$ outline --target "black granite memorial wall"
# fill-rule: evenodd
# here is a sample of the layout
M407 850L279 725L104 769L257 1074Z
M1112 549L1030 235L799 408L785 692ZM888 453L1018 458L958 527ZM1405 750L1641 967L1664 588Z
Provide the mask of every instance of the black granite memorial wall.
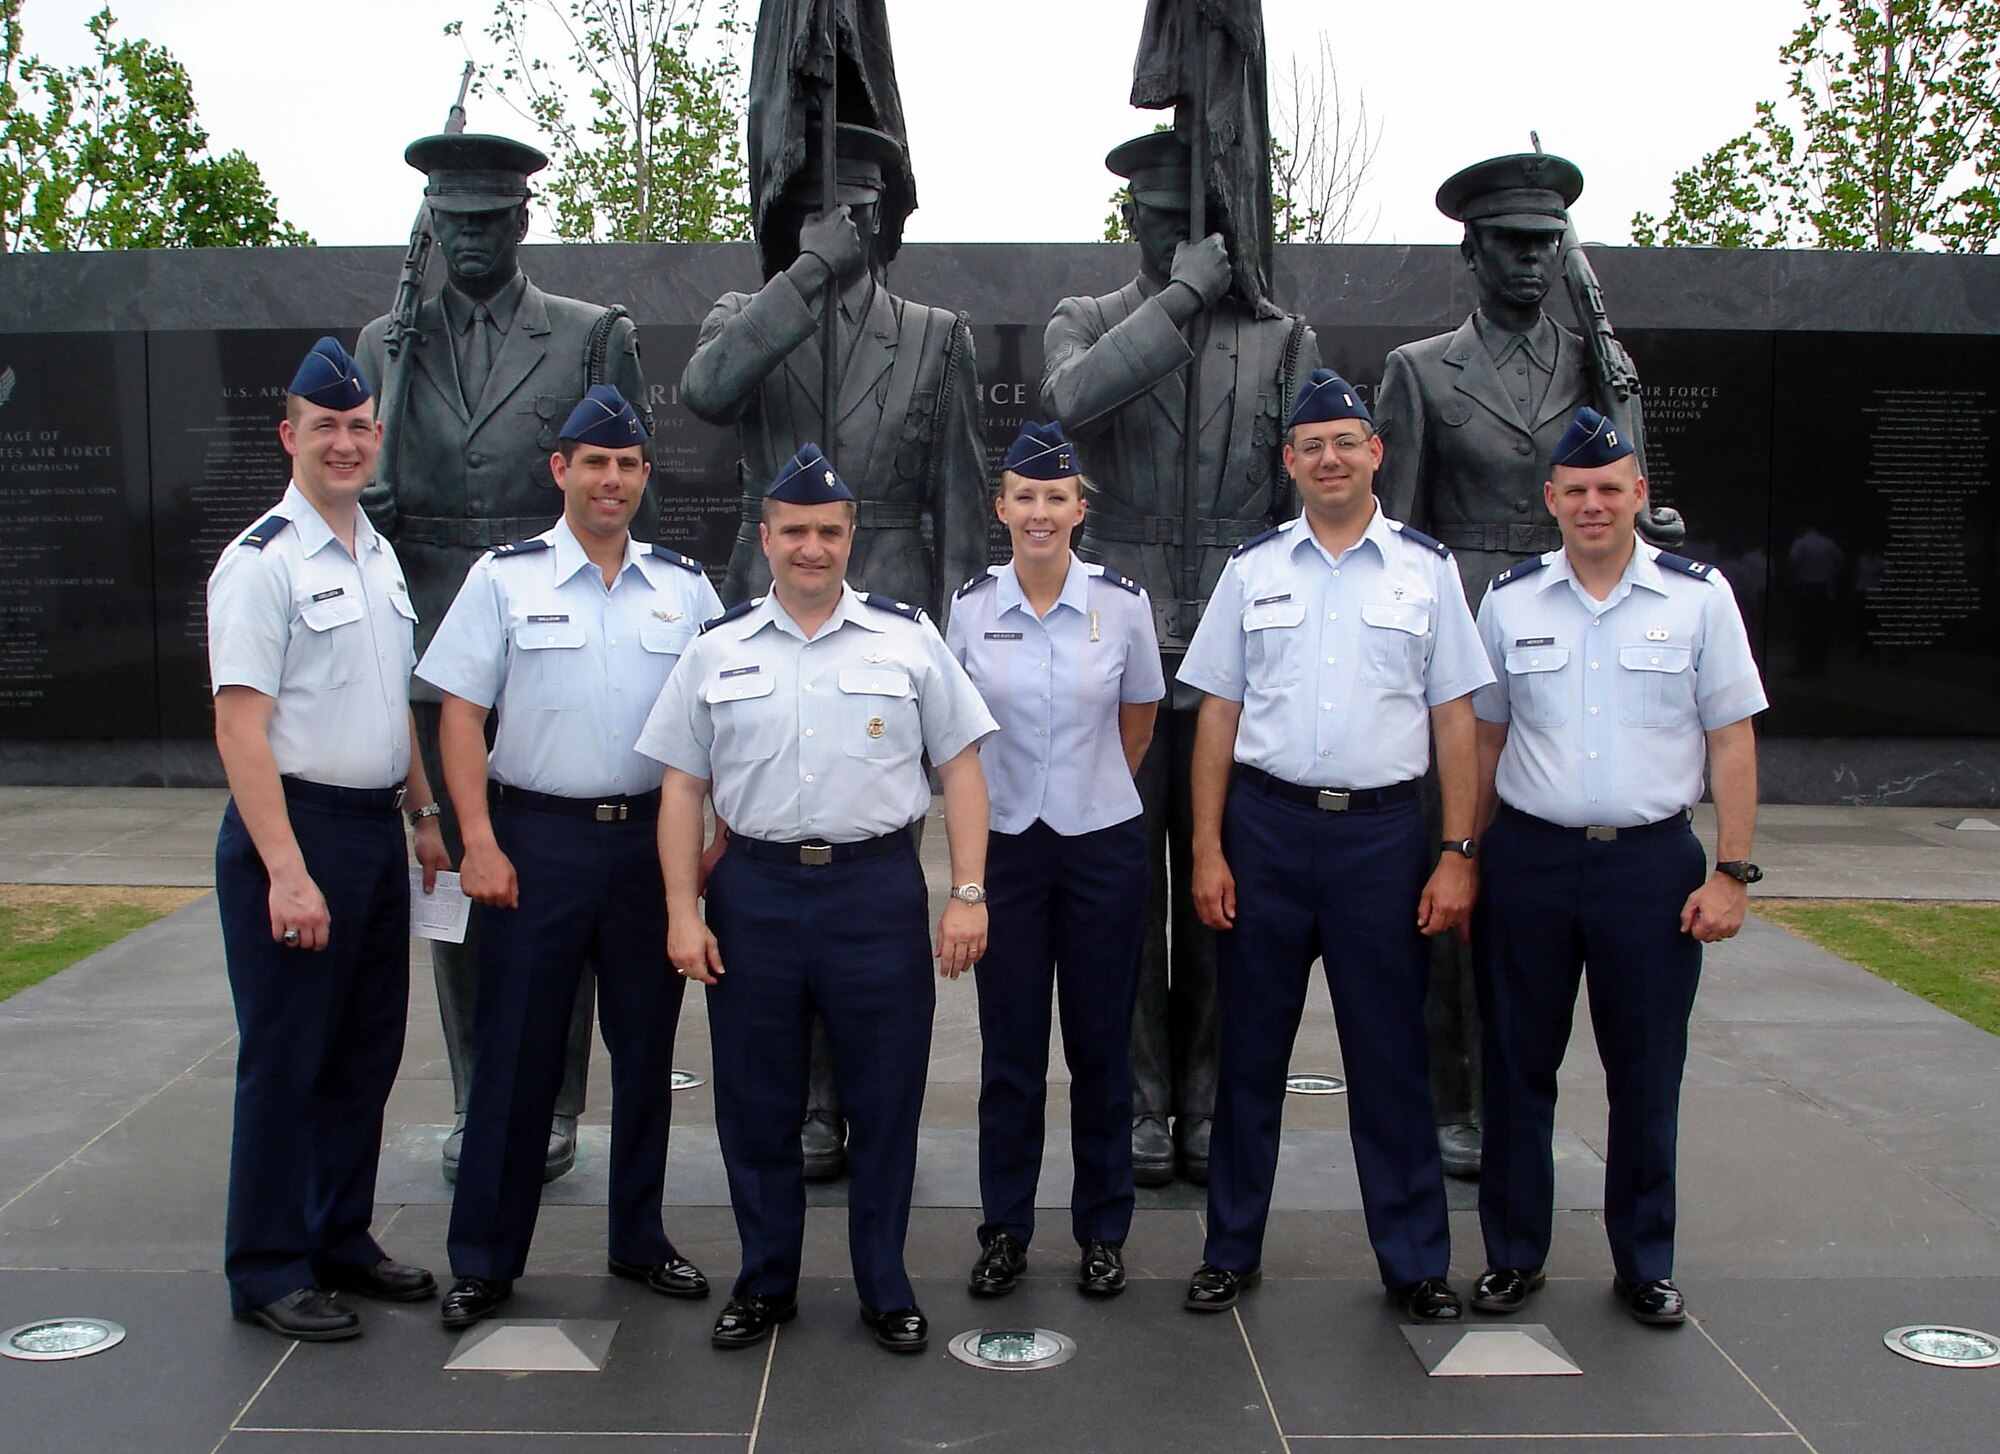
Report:
M1921 791L1937 802L2000 803L2000 511L1994 487L1995 388L2000 388L2000 262L1987 258L1603 249L1596 256L1613 312L1646 380L1650 476L1655 496L1690 519L1689 553L1718 563L1737 590L1774 702L1764 721L1767 799L1864 801ZM327 331L349 339L391 296L398 248L5 257L0 269L0 781L214 780L202 618L202 587L219 549L278 496L287 470L276 436L284 380L311 339ZM731 439L680 406L677 379L713 297L758 282L749 247L530 247L523 263L545 289L624 303L640 323L655 420L662 539L721 569L734 534L741 490ZM1133 251L1105 245L907 247L894 272L899 293L960 308L974 320L983 438L994 464L1023 419L1038 418L1042 325L1060 295L1112 290L1131 275ZM1281 247L1275 290L1314 322L1324 359L1371 393L1390 347L1457 326L1476 300L1455 248Z

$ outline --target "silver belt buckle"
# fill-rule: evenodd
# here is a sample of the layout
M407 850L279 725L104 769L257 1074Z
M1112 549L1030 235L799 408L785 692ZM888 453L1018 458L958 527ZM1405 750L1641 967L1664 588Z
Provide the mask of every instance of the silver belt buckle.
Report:
M1317 806L1321 811L1342 812L1349 810L1351 799L1351 793L1343 790L1322 789L1318 793Z
M621 803L600 803L595 806L594 817L597 822L615 822L626 821L628 817L628 805Z
M1619 830L1614 827L1604 827L1592 826L1585 829L1585 836L1587 841L1598 842L1608 842L1617 841Z
M833 845L822 843L806 843L799 845L799 862L804 866L823 866L831 864L833 860Z

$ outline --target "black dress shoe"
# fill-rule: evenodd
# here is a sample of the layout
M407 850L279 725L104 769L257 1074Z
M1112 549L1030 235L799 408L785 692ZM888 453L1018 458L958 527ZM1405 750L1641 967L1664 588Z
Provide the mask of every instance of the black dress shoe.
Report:
M1662 1278L1630 1284L1619 1278L1614 1278L1613 1291L1633 1319L1643 1324L1669 1326L1683 1324L1686 1318L1684 1296L1671 1280Z
M1240 1293L1254 1287L1261 1279L1261 1269L1239 1274L1204 1262L1192 1275L1184 1301L1184 1307L1191 1311L1208 1313L1225 1311L1235 1306Z
M1176 1120L1176 1139L1179 1165L1182 1173L1188 1180L1198 1185L1206 1185L1208 1179L1209 1151L1212 1133L1212 1117L1205 1116L1182 1116Z
M512 1296L513 1281L499 1281L470 1277L458 1277L441 1303L441 1319L444 1327L451 1329L467 1327L489 1316Z
M1126 1278L1120 1245L1103 1239L1090 1239L1083 1248L1077 1278L1077 1288L1086 1296L1110 1298L1125 1290Z
M1472 1308L1485 1313L1510 1313L1521 1309L1530 1294L1545 1285L1546 1275L1544 1269L1490 1268L1480 1276L1474 1286L1470 1302Z
M823 1111L809 1111L801 1128L801 1141L804 1177L807 1181L820 1182L839 1178L846 1168L844 1127L839 1119Z
M877 1343L890 1351L900 1353L920 1353L928 1347L928 1323L924 1314L915 1306L879 1312L864 1307L860 1309L861 1320L873 1329Z
M329 1292L318 1287L304 1287L261 1307L236 1310L233 1315L237 1321L258 1325L284 1336L303 1341L337 1341L359 1336L362 1330L358 1316L351 1310L340 1305Z
M1483 1158L1483 1132L1479 1125L1463 1122L1437 1126L1436 1131L1442 1166L1445 1175L1459 1179L1476 1179L1480 1176Z
M972 1295L980 1297L996 1297L1013 1291L1021 1274L1025 1272L1027 1261L1026 1249L1018 1239L1007 1233L998 1233L987 1240L968 1278L968 1289Z
M327 1263L318 1270L320 1281L327 1288L386 1301L421 1301L435 1295L437 1288L436 1280L429 1270L398 1263L386 1257L370 1267L361 1267L353 1264Z
M689 1261L676 1255L658 1264L647 1266L627 1263L607 1257L607 1267L612 1275L625 1279L645 1283L650 1289L665 1296L693 1300L706 1299L710 1293L710 1286L704 1274Z
M792 1320L797 1314L797 1300L753 1295L730 1300L719 1315L712 1331L711 1343L718 1348L735 1349L753 1346L768 1337L775 1326Z
M1173 1180L1175 1168L1175 1150L1164 1121L1158 1117L1147 1115L1134 1118L1132 1130L1133 1179L1136 1185L1150 1187L1167 1185Z
M1389 1296L1401 1304L1412 1319L1430 1322L1455 1321L1463 1317L1463 1306L1444 1278L1428 1278L1408 1285L1388 1289Z
M553 1117L545 1154L545 1163L541 1179L544 1184L557 1180L573 1169L577 1154L577 1117L558 1114Z

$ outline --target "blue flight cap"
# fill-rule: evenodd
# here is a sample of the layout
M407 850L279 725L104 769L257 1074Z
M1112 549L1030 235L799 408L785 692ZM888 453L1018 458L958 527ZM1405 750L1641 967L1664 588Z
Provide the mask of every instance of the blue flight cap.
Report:
M764 499L803 505L815 505L854 500L854 496L826 459L816 443L808 442L788 461L765 492Z
M1071 444L1064 436L1059 421L1040 423L1030 421L1024 423L1018 436L1009 448L1002 465L1003 470L1030 479L1046 481L1071 477L1080 474Z
M336 338L326 336L319 339L304 357L287 390L318 407L339 411L353 410L373 397L372 388L352 357Z
M1603 415L1589 406L1582 406L1577 412L1555 446L1549 467L1596 468L1633 454L1634 447L1630 440Z
M1372 419L1356 388L1332 370L1320 368L1314 370L1294 401L1287 427L1345 419L1358 419L1372 426Z
M558 434L560 440L617 449L646 443L648 435L631 405L615 387L600 384L592 386L568 417Z

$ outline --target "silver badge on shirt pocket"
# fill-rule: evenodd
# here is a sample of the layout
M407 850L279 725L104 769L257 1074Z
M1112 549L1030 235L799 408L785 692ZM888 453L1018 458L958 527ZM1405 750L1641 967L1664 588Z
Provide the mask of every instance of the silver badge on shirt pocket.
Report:
M1664 642L1670 639L1670 633L1667 628L1655 626L1647 630L1645 634L1647 640L1651 642Z

